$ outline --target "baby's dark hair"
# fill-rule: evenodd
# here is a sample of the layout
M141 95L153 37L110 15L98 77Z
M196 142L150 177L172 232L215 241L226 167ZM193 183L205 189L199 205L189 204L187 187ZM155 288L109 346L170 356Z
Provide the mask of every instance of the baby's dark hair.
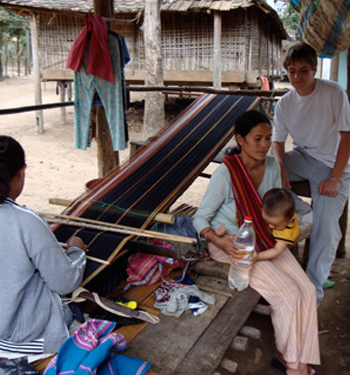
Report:
M262 208L265 213L270 216L274 216L283 215L288 221L293 217L295 210L295 202L291 194L287 190L280 188L275 188L266 192L263 197L262 202Z
M7 136L0 136L0 203L3 203L8 196L10 189L11 180L16 176L19 171L25 164L25 155L24 151L22 147L16 140L11 137Z
M303 42L299 42L290 47L289 49L285 55L283 61L283 65L286 70L288 70L289 65L297 61L304 61L310 64L313 68L317 68L317 54L313 47Z
M267 123L271 128L271 123L267 116L261 112L256 110L248 110L239 116L235 123L234 135L240 134L244 138L250 131L258 125L262 123ZM239 146L231 148L231 147L226 150L226 154L230 155L239 154L241 151Z

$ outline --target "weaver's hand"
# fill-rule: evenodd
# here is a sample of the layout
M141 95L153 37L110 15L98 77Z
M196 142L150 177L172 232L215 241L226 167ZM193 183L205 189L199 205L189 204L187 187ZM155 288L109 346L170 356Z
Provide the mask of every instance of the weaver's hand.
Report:
M82 239L76 236L72 237L67 241L67 248L74 246L79 248L86 252L87 248L87 247L84 243Z
M320 185L319 186L319 193L320 195L324 195L332 197L336 197L338 195L341 184L341 181L339 181L331 179L327 179L327 180L322 181Z

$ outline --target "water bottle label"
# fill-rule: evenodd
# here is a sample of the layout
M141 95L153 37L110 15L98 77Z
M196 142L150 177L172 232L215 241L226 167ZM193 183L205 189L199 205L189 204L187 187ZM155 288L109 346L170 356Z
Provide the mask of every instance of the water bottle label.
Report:
M249 261L252 256L254 248L254 246L249 246L244 249L244 251L243 251L238 254L236 254L235 260L236 260L238 264L246 265L249 264Z

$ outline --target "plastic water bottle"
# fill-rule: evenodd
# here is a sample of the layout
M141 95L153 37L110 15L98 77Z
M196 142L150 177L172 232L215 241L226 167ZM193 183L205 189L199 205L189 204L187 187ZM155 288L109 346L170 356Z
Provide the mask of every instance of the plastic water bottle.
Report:
M248 287L249 283L249 261L253 253L255 246L256 239L254 229L252 225L252 217L247 215L244 219L244 222L236 233L234 242L235 244L245 246L245 247L236 259L238 266L231 263L228 276L228 284L230 288L235 289L239 291L243 290Z

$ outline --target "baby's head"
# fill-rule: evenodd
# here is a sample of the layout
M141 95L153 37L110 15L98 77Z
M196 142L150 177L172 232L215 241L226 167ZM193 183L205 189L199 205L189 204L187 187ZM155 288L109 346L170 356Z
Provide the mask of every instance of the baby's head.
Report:
M282 230L292 223L295 210L295 204L294 200L292 196L287 190L280 188L275 188L266 192L262 200L262 216L272 230L273 229Z

